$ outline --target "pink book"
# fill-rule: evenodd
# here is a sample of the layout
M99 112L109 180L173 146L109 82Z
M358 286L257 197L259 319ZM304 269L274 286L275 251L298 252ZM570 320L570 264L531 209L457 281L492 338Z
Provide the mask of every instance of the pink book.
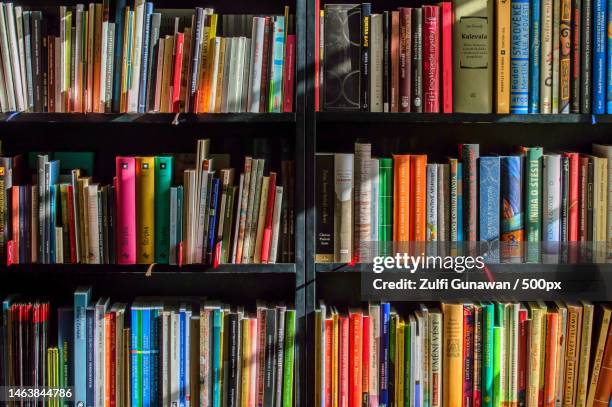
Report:
M174 72L172 92L172 113L179 113L181 108L180 93L181 95L181 80L183 59L184 45L184 33L176 33L176 39L175 43L176 45L174 65Z
M136 264L136 192L135 181L136 177L134 157L116 157L116 176L117 180L116 185L117 227L116 243L117 251L116 260L118 264Z
M440 113L439 89L440 69L439 70L440 52L439 36L440 30L440 8L437 6L423 6L423 27L422 31L423 51L422 55L423 61L423 78L422 82L424 99L424 112L429 113Z
M441 50L442 90L442 113L453 113L452 102L452 70L453 66L452 57L452 22L453 18L452 11L452 2L440 2L441 12Z
M285 59L283 77L283 112L293 112L294 87L295 63L295 35L287 35L285 52Z

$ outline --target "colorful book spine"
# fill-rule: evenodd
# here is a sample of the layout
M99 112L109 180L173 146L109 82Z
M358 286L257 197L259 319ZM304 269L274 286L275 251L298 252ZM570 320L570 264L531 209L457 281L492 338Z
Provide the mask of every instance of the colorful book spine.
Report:
M150 374L152 370L152 360L151 355L152 343L151 332L152 328L151 319L151 310L148 306L142 308L140 315L140 321L141 331L140 335L141 349L142 354L139 359L141 366L132 367L141 370L136 374L140 374L141 379L141 397L142 407L151 406L151 397L152 379Z
M506 389L506 367L505 343L506 339L505 334L505 327L501 326L494 326L493 331L493 373L494 377L493 384L493 407L501 407L505 406L507 396Z
M479 156L479 144L463 144L461 147L461 152L463 184L463 230L463 239L466 241L476 241L478 236L477 221L478 223L477 190L478 186L477 179L477 160Z
M480 241L494 244L500 240L500 176L501 172L500 161L500 157L480 157L479 161L480 209ZM488 254L495 254L495 251Z
M560 20L559 53L559 106L558 113L565 114L571 113L570 112L571 65L572 40L571 36L572 30L571 24L572 14L572 0L561 0Z
M608 1L606 32L606 44L607 56L606 62L607 66L606 77L607 81L606 94L606 113L611 114L612 112L612 2Z
M493 368L494 354L494 307L493 303L484 303L482 306L483 310L482 349L482 407L493 407L493 390L494 372Z
M529 18L530 7L529 0L511 0L511 20L512 24L511 35L510 83L510 113L515 114L526 114L529 110L529 69L530 57L529 28L530 16Z
M379 407L388 407L390 398L391 396L388 389L389 383L389 356L390 334L390 303L382 303L380 307L381 313L380 360L380 374L379 378L380 382L379 395Z
M580 113L580 98L582 70L581 62L582 46L582 0L572 0L571 3L572 10L571 11L571 66L570 105L570 113Z
M501 158L501 195L502 213L501 240L503 244L502 256L503 260L512 261L520 261L522 258L522 246L524 229L523 218L523 200L522 193L523 177L522 156L507 156Z
M270 79L268 104L268 112L281 112L283 103L282 94L282 77L284 60L285 26L285 16L275 16L273 23L273 32L271 54Z
M168 264L169 259L170 227L170 190L172 181L173 167L173 156L157 156L155 159L155 188L154 186L155 196L154 204L155 210L155 230L154 234L155 244L154 250L155 256L155 263Z
M544 248L545 252L553 255L557 253L558 247L558 243L560 240L560 200L561 178L560 155L544 155L543 162L543 198L542 221L542 241L545 241Z
M495 94L496 106L496 113L501 114L506 114L510 112L510 68L511 46L511 1L503 0L496 0L496 82Z
M295 341L295 328L296 310L287 310L285 316L285 332L284 347L283 382L282 407L293 407L294 369Z
M540 0L531 0L530 4L529 45L529 113L539 113L540 101L540 63L541 41L540 23L541 13L541 7Z
M87 391L86 375L87 367L86 363L87 357L87 343L86 310L89 305L91 298L91 289L82 287L77 289L74 295L74 369L75 404L86 405Z
M470 406L474 405L473 387L475 371L474 370L474 307L469 304L463 305L463 406Z
M151 264L154 260L154 246L155 214L154 210L155 204L155 161L154 157L138 157L136 160L136 190L137 236L138 240L137 249L137 262L143 264Z
M440 112L440 83L439 79L440 67L440 6L433 6L425 5L422 7L423 13L423 23L422 27L423 43L423 52L422 56L423 60L423 92L424 112L429 113L436 113Z
M371 58L371 3L361 3L361 47L360 70L360 86L359 84L360 92L359 96L360 100L360 107L362 111L370 111L370 81L372 65L370 60Z
M552 113L552 103L553 49L553 0L541 0L541 38L540 47L541 51L540 56L540 90L539 94L540 98L540 109L539 113L548 114Z
M142 345L142 336L141 309L133 304L131 308L131 327L130 331L131 339L131 364L130 368L131 386L131 406L142 407Z
M528 262L539 262L539 252L538 248L541 237L542 199L542 161L543 149L540 147L531 147L526 149L525 160L526 164L525 185L526 190L525 225L525 230L527 243L526 252L526 258Z
M453 18L452 3L449 1L440 2L441 28L441 66L442 106L442 113L453 113L453 79L452 42L452 38L453 34L452 30Z
M393 176L393 158L381 158L379 161L379 228L380 255L391 252L387 242L393 242L393 187L394 183Z
M136 160L132 157L116 157L116 164L117 190L117 205L118 209L117 218L117 234L116 238L117 246L117 264L136 264Z
M592 114L604 114L606 110L606 60L607 38L607 0L593 0L593 45L592 88Z
M463 399L463 359L462 355L463 343L463 304L442 303L442 307L444 332L443 330L443 367L444 371L443 384L443 406L457 406L462 405Z

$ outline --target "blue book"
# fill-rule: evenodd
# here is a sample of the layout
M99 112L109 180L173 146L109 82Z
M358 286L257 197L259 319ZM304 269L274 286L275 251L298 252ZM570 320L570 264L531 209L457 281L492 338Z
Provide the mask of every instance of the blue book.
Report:
M120 109L121 93L122 70L123 66L123 43L124 33L123 33L125 21L125 14L126 0L117 0L115 7L115 27L114 56L112 105L112 110L118 113Z
M606 4L607 0L593 0L593 65L592 70L593 74L592 81L593 86L592 103L592 114L605 114L606 86L606 50L607 46L606 42L607 36L607 15Z
M141 71L139 93L138 113L145 113L147 98L147 84L149 60L149 47L150 39L151 17L153 10L153 3L147 2L145 6L144 20L142 42L142 52Z
M96 388L95 378L95 307L89 305L86 309L86 385L86 400L85 407L95 407L95 386Z
M463 239L463 184L462 167L462 163L458 161L457 168L457 241L462 243Z
M142 382L142 407L151 407L151 360L150 349L151 351L151 311L148 306L144 306L141 311L140 316L141 320L142 340L142 368L141 372Z
M501 239L504 243L502 253L502 261L520 261L522 257L522 251L520 246L523 240L524 226L522 186L523 186L523 164L521 156L506 156L501 158L501 198L502 206Z
M212 356L212 372L213 376L212 381L213 385L212 400L212 407L221 407L221 389L220 385L221 377L221 334L223 319L222 311L218 308L213 310L212 349L213 349Z
M142 346L141 323L141 308L139 304L135 303L131 307L131 329L130 333L131 337L131 406L136 407L142 407L142 377L141 373L142 361Z
M540 21L541 17L541 7L540 0L531 0L530 4L531 8L530 13L530 20L529 29L530 33L529 44L529 57L530 61L529 68L529 113L539 113L540 97L539 98L540 86L539 80L540 78L540 72L541 32L541 25Z
M607 114L612 114L612 32L606 31L607 35L607 87L606 110ZM608 0L607 8L608 6L607 15L608 19L607 22L607 26L611 26L609 25L612 24L612 0Z
M50 224L49 249L49 253L50 263L54 265L57 261L56 256L56 231L57 209L58 185L50 185L50 216L49 220Z
M530 54L529 21L530 7L529 0L512 0L511 5L511 20L512 24L511 37L511 48L510 109L510 113L515 114L525 114L529 112L529 72Z
M218 206L220 203L219 195L220 179L215 177L212 181L211 189L210 212L208 234L208 262L212 263L215 253L215 248L216 226L218 214Z
M285 37L284 26L285 28L284 16L274 16L273 27L274 32L273 37L270 74L269 101L268 112L281 112L282 106L282 80L284 57L284 45Z
M58 160L55 160L45 163L45 183L44 206L45 215L44 218L46 223L45 227L44 246L44 251L45 263L54 263L55 259L51 260L51 251L53 248L53 256L55 256L55 246L54 242L55 238L55 219L51 219L51 206L53 201L51 198L51 187L58 183L59 177L60 164ZM53 245L51 245L51 239L53 236ZM51 222L53 222L53 229L51 229Z
M179 311L179 363L179 407L186 407L186 369L187 365L186 354L186 327L187 323L186 318L186 310L183 304Z
M381 326L380 333L381 331L380 344L380 379L379 402L379 407L387 407L389 404L388 379L389 381L389 358L390 312L390 304L386 302L382 302L380 307L381 317Z
M177 244L183 241L183 231L182 227L183 221L183 198L184 190L183 186L179 186L177 190L177 211L176 240ZM180 263L182 261L179 259L177 259L177 263ZM178 250L177 253L178 256Z
M87 388L86 378L87 364L87 339L86 308L89 306L91 298L91 287L78 287L74 294L74 370L73 374L74 380L75 406L79 405L84 406L86 402Z
M159 341L159 316L162 305L156 305L151 308L151 319L150 352L150 386L151 390L150 403L151 406L156 406L160 404L158 396L159 388L160 383L158 379L160 362L159 361L160 356Z
M480 157L479 162L479 181L480 191L479 195L480 199L479 206L480 222L479 226L480 232L480 241L488 243L487 258L487 262L499 262L499 256L500 224L500 175L501 171L500 164L500 157Z
M72 308L62 307L57 310L58 316L58 336L57 340L59 359L59 385L61 388L74 387L73 376L73 361L72 357L74 353L74 312ZM69 402L65 401L60 401L60 406L67 406Z

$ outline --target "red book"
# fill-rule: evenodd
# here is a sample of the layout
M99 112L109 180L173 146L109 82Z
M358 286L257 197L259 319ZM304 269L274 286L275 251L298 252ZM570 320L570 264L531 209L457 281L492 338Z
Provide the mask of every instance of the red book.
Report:
M107 312L105 315L105 338L106 342L105 353L106 366L105 371L105 405L107 406L116 407L116 326L116 312Z
M269 258L272 235L272 231L273 215L275 203L276 191L276 172L270 172L269 177L269 184L266 214L263 238L262 244L261 261L263 263L268 263Z
M315 22L314 26L315 32L315 46L314 55L315 59L314 64L315 73L314 82L314 89L315 93L314 95L315 111L319 112L320 108L320 86L319 88L320 80L320 49L319 51L320 43L320 0L315 0Z
M333 327L333 319L325 319L325 351L324 355L325 361L324 391L325 397L325 405L321 407L332 407L332 367Z
M473 360L474 348L473 344L474 336L474 309L473 305L464 305L463 308L463 371L463 407L472 407L474 399L473 394L473 383L474 377Z
M184 52L184 33L176 33L175 46L175 52L174 56L175 58L173 71L174 73L172 91L172 104L173 112L176 113L180 112L180 105L181 83L182 68Z
M75 222L74 210L73 212L72 208L74 208L74 193L72 185L67 185L67 206L70 210L67 210L68 214L68 219L70 255L70 262L74 264L77 263L76 248Z
M412 8L402 7L399 10L399 94L399 112L411 112L411 66L412 30L411 26L412 14Z
M452 53L452 26L453 22L452 3L447 1L440 3L441 13L441 69L442 101L442 113L453 113L452 97L452 72L453 68Z
M349 315L349 366L350 370L349 377L349 407L361 407L362 399L362 384L363 380L362 373L362 367L363 363L362 356L362 352L363 340L362 336L363 322L363 315L359 312L351 312Z
M568 152L563 155L569 158L569 190L568 237L568 241L573 242L578 240L578 229L579 189L579 154L577 153Z
M349 407L349 330L349 320L347 316L340 316L338 321L339 325L339 348L338 362L339 366L338 370L339 400L338 407Z
M285 50L285 56L283 78L283 112L293 112L294 87L295 65L295 53L296 37L293 35L287 35ZM314 52L316 56L318 53Z
M518 344L518 359L517 370L518 376L517 384L519 405L525 405L526 401L527 381L526 383L527 375L526 371L527 361L527 344L528 332L527 310L522 308L519 312L519 321Z
M13 246L12 248L13 264L18 264L21 262L20 255L20 221L19 217L20 209L20 187L15 185L11 189L12 218L12 238Z
M364 315L362 321L362 344L362 367L362 406L368 406L369 404L368 398L369 390L370 366L370 334L371 330L370 323L370 315Z
M400 95L399 86L399 70L400 29L400 15L399 11L391 11L391 37L390 46L391 48L390 53L391 75L390 82L391 86L390 99L390 112L399 112L399 93Z
M136 188L135 181L136 177L135 162L135 157L116 157L116 175L117 179L116 194L117 219L116 254L116 260L118 264L136 264Z
M440 75L439 71L440 51L439 39L440 35L440 8L437 6L423 6L423 23L422 27L423 52L422 56L423 60L423 81L424 112L429 113L438 113L440 110L439 79Z

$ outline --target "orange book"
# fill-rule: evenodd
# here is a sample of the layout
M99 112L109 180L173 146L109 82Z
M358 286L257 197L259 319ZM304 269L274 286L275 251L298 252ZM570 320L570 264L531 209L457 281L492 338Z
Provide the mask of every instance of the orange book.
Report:
M349 315L349 367L350 371L349 376L349 407L361 407L362 403L362 366L364 361L362 360L363 346L363 316L360 311L352 311Z
M426 241L426 175L427 155L411 155L410 158L410 234L410 241L418 242L422 242Z
M332 348L334 347L333 334L333 321L331 318L327 318L324 323L325 323L325 340L324 344L325 348L324 355L324 361L325 365L324 374L324 383L325 405L320 407L332 407L332 374L333 370L332 361Z
M545 365L545 373L544 394L543 407L555 407L556 397L556 388L555 384L557 368L557 359L558 323L559 314L556 309L548 312L546 319Z
M610 398L612 393L612 328L608 332L608 336L607 340L599 378L596 389L593 403L593 407L608 407Z
M393 155L394 179L394 185L393 206L394 210L393 225L393 240L396 242L406 242L410 240L409 231L409 227L410 209L409 205L410 201L410 155Z
M581 337L582 315L582 306L575 303L567 304L568 314L566 341L565 374L563 405L565 407L572 407L576 405L578 370L580 343Z
M350 356L351 352L349 347L350 339L349 318L345 315L339 317L339 342L338 365L338 407L345 407L349 406L349 399L350 389L349 385L350 381Z
M496 113L505 114L510 113L510 69L511 21L510 14L511 2L508 0L496 0L496 84Z
M105 339L106 343L105 350L105 362L106 366L105 371L105 382L104 405L106 407L115 407L116 403L116 339L116 316L115 312L109 312L105 314L104 324L105 322Z
M462 406L463 396L463 357L462 353L463 347L463 304L442 303L443 323L443 356L442 360L443 372L443 406Z

